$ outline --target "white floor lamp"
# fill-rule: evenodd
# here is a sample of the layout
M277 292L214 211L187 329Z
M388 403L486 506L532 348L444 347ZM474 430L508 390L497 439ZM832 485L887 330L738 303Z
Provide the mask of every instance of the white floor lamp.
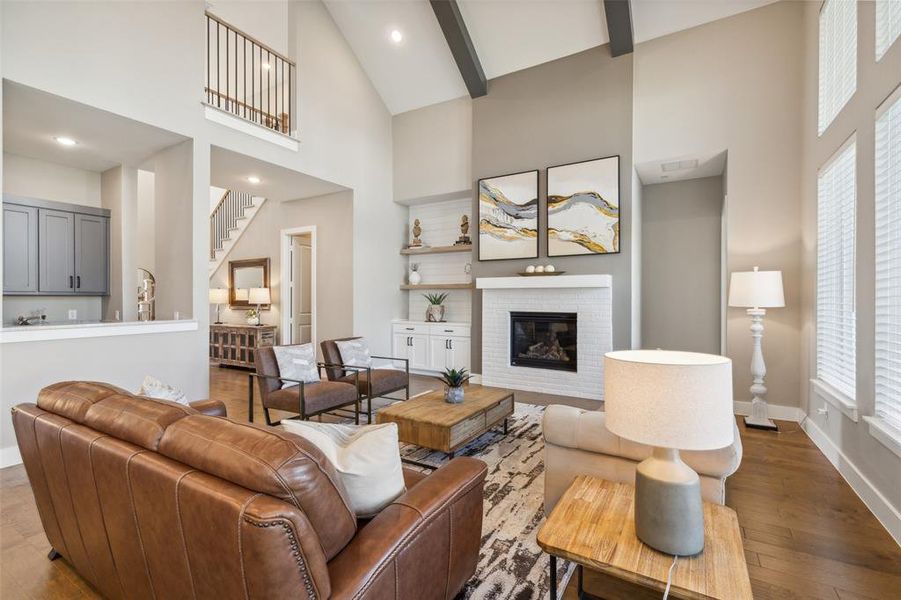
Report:
M771 430L779 430L774 422L768 418L765 396L767 391L764 382L766 371L762 350L763 320L767 308L785 307L781 271L759 271L757 266L750 272L732 272L731 277L728 305L732 307L744 307L751 318L751 334L753 342L751 365L752 383L750 390L752 397L751 415L744 418L747 427Z

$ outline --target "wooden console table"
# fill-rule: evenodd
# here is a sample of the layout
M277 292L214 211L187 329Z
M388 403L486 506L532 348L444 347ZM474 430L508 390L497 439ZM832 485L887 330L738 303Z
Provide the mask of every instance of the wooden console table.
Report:
M276 342L276 326L265 325L261 326L229 324L210 324L209 355L211 361L221 365L236 366L254 369L254 348L273 346Z
M634 525L634 486L579 474L554 508L537 535L538 545L550 555L551 599L556 600L556 556L578 563L578 597L587 599L594 598L582 589L582 566L599 573L611 583L605 597L631 598L660 597L666 585L673 557L650 548L636 537ZM704 501L703 505L705 547L702 553L692 557L679 557L673 570L670 597L674 599L709 600L751 600L752 594L737 517L733 509Z

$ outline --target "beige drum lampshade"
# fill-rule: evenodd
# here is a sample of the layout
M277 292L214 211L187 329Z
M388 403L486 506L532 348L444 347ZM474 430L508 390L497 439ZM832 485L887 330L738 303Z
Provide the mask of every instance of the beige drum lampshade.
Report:
M225 304L229 302L228 289L224 288L210 288L209 293L209 304Z
M657 447L684 450L710 450L722 448L732 443L734 422L731 360L721 356L698 353L657 350L612 351L605 355L604 363L606 427L612 432L626 439Z
M269 288L251 288L249 292L249 297L248 302L251 304L270 304L271 301Z
M755 271L743 272L733 272L731 276L728 303L732 307L759 308L785 307L781 271L760 271L755 267Z

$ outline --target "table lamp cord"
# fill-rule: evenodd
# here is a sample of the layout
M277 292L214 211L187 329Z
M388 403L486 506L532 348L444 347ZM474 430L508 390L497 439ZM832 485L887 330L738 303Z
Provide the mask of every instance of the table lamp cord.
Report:
M677 562L678 555L674 555L673 561L668 571L667 582L663 597L663 600L667 600L671 585L672 579L672 574Z

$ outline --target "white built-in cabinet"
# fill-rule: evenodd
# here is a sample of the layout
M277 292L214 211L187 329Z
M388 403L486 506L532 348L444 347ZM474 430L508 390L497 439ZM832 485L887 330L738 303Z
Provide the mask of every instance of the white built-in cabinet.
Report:
M463 368L470 369L471 365L470 348L470 327L468 323L431 323L412 321L395 321L392 325L393 357L409 359L410 370L440 372L450 368L459 369Z

